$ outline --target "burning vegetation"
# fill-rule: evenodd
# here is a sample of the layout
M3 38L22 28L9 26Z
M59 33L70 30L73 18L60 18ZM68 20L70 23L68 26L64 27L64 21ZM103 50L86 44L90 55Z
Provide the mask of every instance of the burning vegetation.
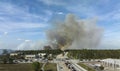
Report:
M98 45L101 38L102 33L102 29L96 25L96 20L94 19L91 20L87 19L88 20L82 19L78 19L72 14L68 14L63 22L59 22L55 23L58 25L53 25L56 27L54 27L48 31L47 32L47 36L49 40L52 47L52 48L64 50L68 48L70 49L74 49L89 48L94 48L98 46L96 45Z

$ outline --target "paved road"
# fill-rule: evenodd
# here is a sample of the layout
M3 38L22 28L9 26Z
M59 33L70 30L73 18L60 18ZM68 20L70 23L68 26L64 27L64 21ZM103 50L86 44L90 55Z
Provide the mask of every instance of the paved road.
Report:
M65 64L65 60L66 62L65 58L67 58L67 52L64 57L62 54L61 54L57 56L58 60L58 61L56 61L58 65L58 71L71 71L73 70L69 69L68 68ZM87 71L85 70L84 69L75 63L79 62L76 60L66 60L70 62L72 67L74 67L76 71ZM60 59L61 60L59 60L59 59ZM63 60L62 61L62 59L63 59Z
M71 69L67 69L69 68L66 66L64 61L59 61L57 62L58 66L58 71L73 71ZM77 71L87 71L75 63L71 62L70 62L72 67L75 67L73 68Z
M71 62L72 66L77 70L75 71L88 71L86 70L85 69L81 67L77 64L73 62Z
M59 61L61 62L58 62L59 71L70 71L70 69L68 69L63 61Z

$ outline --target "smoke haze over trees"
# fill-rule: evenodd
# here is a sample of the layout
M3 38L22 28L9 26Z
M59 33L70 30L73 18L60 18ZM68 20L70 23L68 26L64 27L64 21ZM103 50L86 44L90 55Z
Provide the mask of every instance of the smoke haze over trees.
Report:
M101 39L102 33L102 29L96 25L96 20L94 19L89 20L87 19L78 19L72 14L68 14L65 19L65 20L61 22L57 22L56 25L52 25L55 26L47 32L47 36L49 41L53 48L58 48L62 50L64 50L68 48L74 49L89 48L93 48L97 47Z

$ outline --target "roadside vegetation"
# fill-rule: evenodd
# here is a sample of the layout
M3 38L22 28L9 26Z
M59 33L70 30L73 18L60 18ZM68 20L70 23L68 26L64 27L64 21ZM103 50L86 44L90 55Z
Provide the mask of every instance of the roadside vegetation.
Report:
M89 71L95 71L95 69L91 68L86 65L82 63L78 63L78 65L79 65L85 69Z

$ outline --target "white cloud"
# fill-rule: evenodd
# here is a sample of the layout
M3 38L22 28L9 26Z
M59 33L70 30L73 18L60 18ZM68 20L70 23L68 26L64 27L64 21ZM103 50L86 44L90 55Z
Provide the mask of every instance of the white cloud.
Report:
M31 20L37 20L35 19L40 20L43 21L41 20L45 21L46 20L44 15L39 15L31 13L30 14L28 10L25 6L25 8L22 8L16 5L9 3L0 2L0 20L6 21L10 22L8 21L15 21L13 20L17 18L20 19L28 21L27 22ZM45 14L51 15L51 12L49 11L44 10L46 11L44 12L48 12ZM46 18L47 18L47 17L46 16Z
M25 40L25 42L33 42L30 40Z
M22 41L20 40L24 40L25 39L17 38L17 40Z
M72 1L57 0L38 0L46 4L47 5L57 5L63 7L67 10L73 13L77 14L81 14L88 17L93 17L97 15L96 13L97 11L96 12L95 7L88 3L94 2L92 1L79 0L75 1L70 0ZM57 14L64 14L62 12L58 12ZM98 3L101 1L97 2ZM101 4L103 3L102 1ZM73 4L73 5L72 6L72 4ZM75 4L75 5L74 6L74 4Z
M65 1L64 3L63 0L37 0L40 1L48 5L66 5Z
M78 15L82 15L88 17L93 17L97 16L97 12L93 6L89 5L85 5L81 3L73 6L68 5L70 6L66 6L66 9L69 11L74 13Z
M25 39L19 38L16 39L19 41L28 42L32 42L32 40Z
M53 12L49 10L44 10L44 12L50 16L54 13Z
M57 14L63 14L63 12L57 12Z
M31 36L37 35L44 36L46 35L45 31L41 32L43 31L38 32L34 31L32 32L33 31L27 32L24 33L23 31L24 35L28 35L28 36L32 35Z
M22 23L15 22L17 23L13 22L7 22L1 23L0 21L0 32L8 31L11 32L12 31L13 32L14 31L27 29L31 29L40 28L44 28L48 26L48 24L35 23L31 23L23 22L24 23L20 22Z
M4 35L7 35L8 33L9 32L4 32Z
M32 31L33 30L38 28L41 29L48 27L48 24L44 23L48 21L50 17L47 17L52 15L52 11L46 10L44 10L45 14L46 15L41 15L41 14L39 15L31 13L29 13L28 8L28 7L23 8L18 6L14 4L2 2L0 2L0 32L4 32L6 31L10 33L12 32L12 33L14 32L19 33L21 31L28 30L30 29L29 33L28 31L29 34L31 30L32 34L33 33L36 33Z

